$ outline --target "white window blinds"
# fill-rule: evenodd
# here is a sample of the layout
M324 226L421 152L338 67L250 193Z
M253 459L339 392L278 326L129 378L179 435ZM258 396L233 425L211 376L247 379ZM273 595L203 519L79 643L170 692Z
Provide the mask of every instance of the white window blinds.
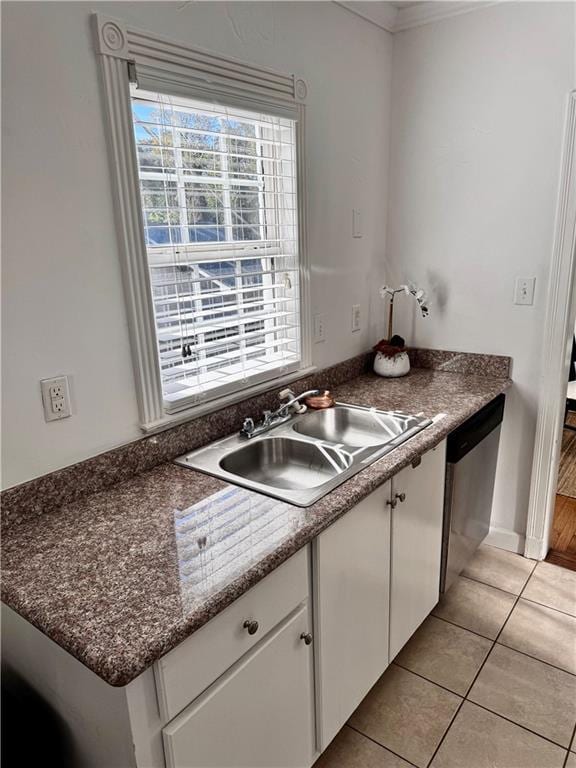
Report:
M163 396L167 410L178 410L196 401L216 397L298 369L301 361L295 120L132 89L132 112L138 160L143 223L155 318Z

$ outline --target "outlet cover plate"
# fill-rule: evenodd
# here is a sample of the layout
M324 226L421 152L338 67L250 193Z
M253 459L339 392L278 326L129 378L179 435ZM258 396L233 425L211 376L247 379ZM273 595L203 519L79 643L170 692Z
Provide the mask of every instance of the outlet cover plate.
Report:
M56 420L60 420L71 416L70 398L68 376L53 377L55 378L45 379L40 381L45 421L48 422Z

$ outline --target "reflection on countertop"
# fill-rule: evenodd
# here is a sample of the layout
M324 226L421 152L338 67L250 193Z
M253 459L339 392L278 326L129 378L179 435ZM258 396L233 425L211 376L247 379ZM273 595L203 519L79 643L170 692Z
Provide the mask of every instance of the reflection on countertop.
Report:
M185 611L191 611L207 595L212 594L233 581L272 552L296 532L300 519L300 511L289 504L233 486L229 486L185 509L174 511L174 525L182 601Z

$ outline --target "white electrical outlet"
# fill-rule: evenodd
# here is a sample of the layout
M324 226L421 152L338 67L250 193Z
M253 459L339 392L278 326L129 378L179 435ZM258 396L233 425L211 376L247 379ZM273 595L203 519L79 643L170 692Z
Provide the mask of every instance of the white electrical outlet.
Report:
M314 315L313 320L313 339L314 343L324 342L326 338L325 333L325 318L323 314L318 313Z
M65 386L61 383L60 379L56 379L54 383L49 386L49 395L52 400L62 398L65 396Z
M59 420L71 416L70 398L68 380L68 376L62 376L40 381L45 421Z
M514 303L517 305L533 305L534 301L535 285L535 277L529 278L516 278L514 297Z
M357 305L352 305L351 328L352 332L356 332L361 330L361 309L359 304L355 304Z

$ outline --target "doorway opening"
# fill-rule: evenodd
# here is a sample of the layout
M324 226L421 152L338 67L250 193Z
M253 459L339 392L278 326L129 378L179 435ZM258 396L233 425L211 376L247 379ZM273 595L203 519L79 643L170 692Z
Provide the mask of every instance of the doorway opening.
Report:
M524 553L526 557L541 560L546 558L552 542L553 524L559 476L558 472L561 455L565 408L567 400L567 384L572 370L571 353L573 349L576 308L574 296L576 260L576 91L569 93L554 246L551 263L542 349L542 371L527 527ZM564 511L572 504L564 502Z
M572 341L572 350L566 394L566 400L560 450L559 466L549 551L545 561L576 571L576 334Z

